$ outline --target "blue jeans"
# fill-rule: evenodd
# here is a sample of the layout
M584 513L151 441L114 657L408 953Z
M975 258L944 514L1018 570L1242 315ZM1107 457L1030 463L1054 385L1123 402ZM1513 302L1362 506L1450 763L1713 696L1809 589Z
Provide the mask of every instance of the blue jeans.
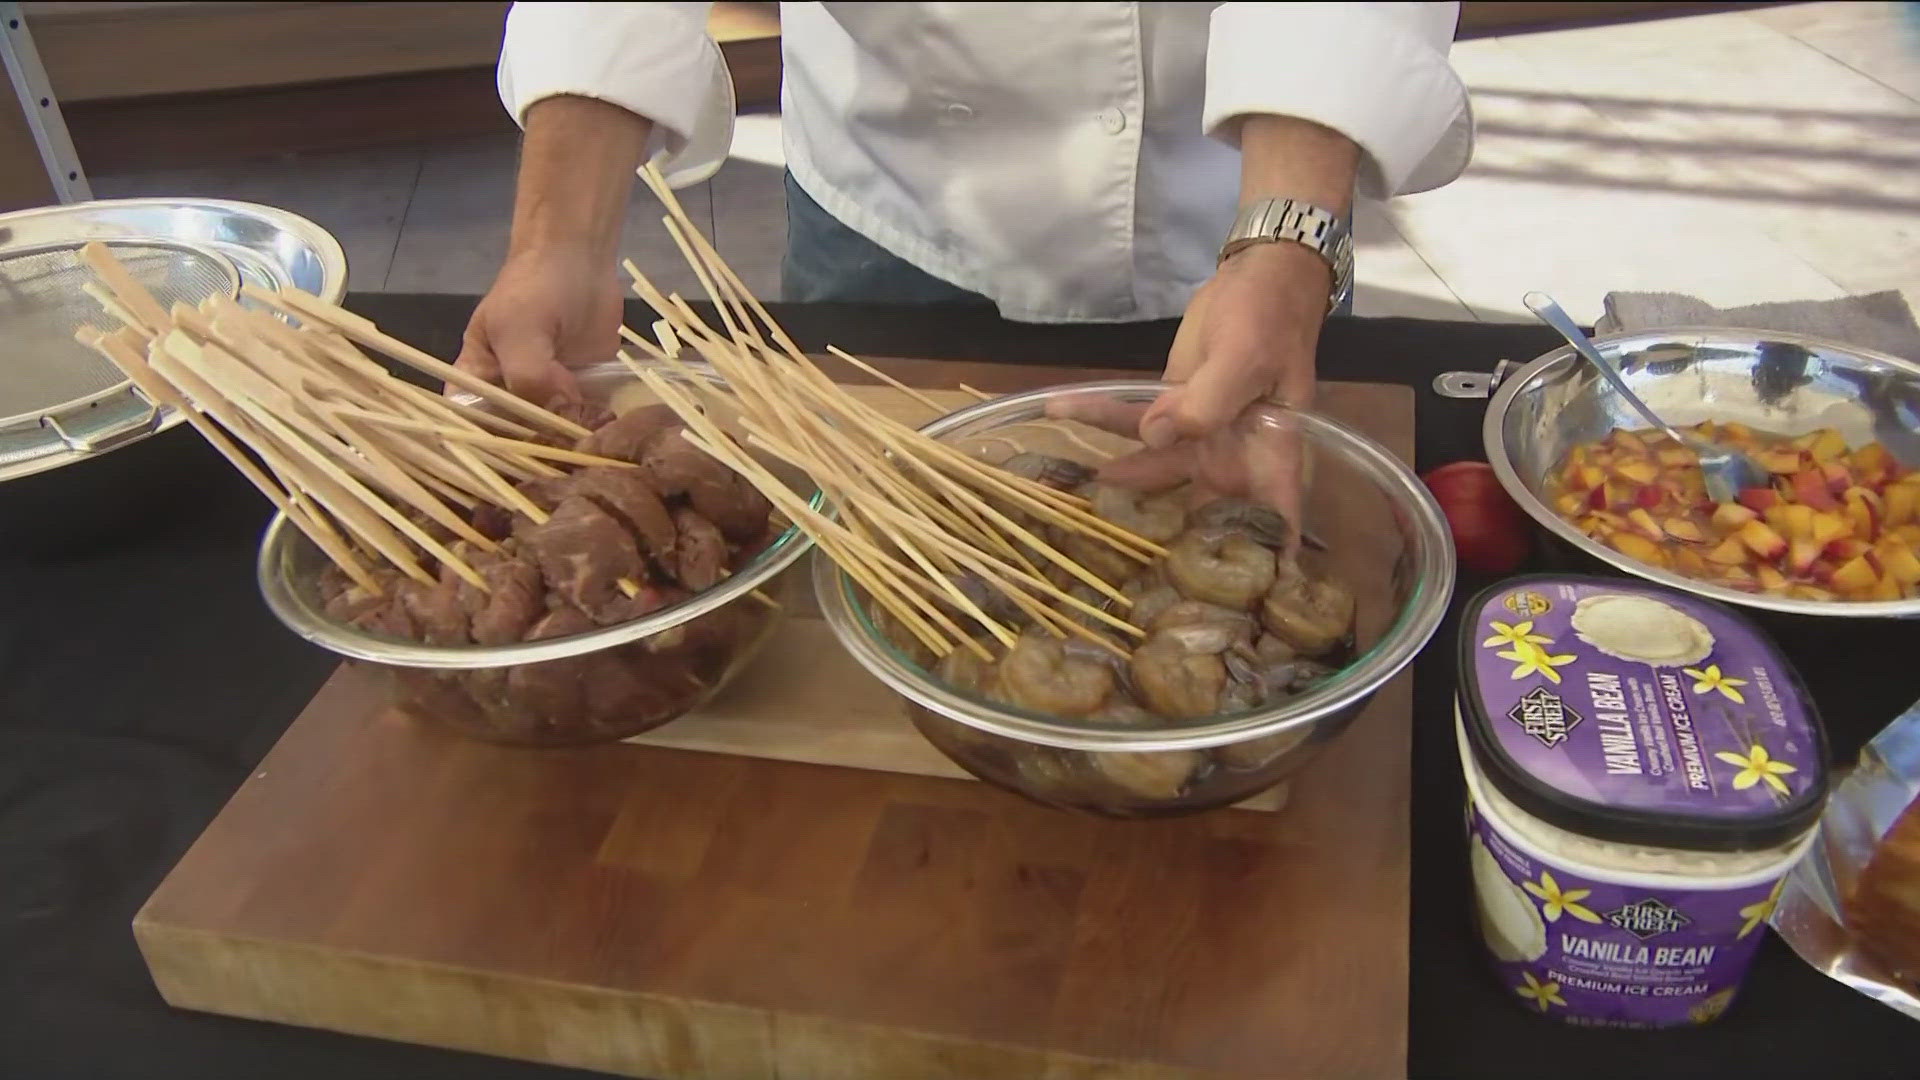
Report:
M787 245L782 262L782 299L791 302L840 302L909 304L990 303L985 297L932 276L891 253L833 217L798 185L790 172L784 176L788 222ZM1351 294L1334 313L1351 314Z

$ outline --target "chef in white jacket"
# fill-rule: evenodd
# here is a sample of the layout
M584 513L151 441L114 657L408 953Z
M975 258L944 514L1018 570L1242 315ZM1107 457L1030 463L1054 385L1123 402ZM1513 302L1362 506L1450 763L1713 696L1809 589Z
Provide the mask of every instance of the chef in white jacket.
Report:
M789 227L783 286L789 298L912 301L986 297L1009 319L1041 322L1182 319L1165 375L1182 386L1145 414L1139 433L1156 448L1208 436L1262 396L1310 404L1318 330L1351 285L1346 222L1354 192L1378 198L1444 185L1462 170L1472 149L1468 95L1446 60L1458 12L1455 3L789 3L781 4ZM504 103L526 129L508 257L467 330L460 363L538 399L570 394L567 366L602 361L613 352L622 293L611 269L637 165L654 156L675 186L701 181L723 164L735 105L721 52L705 32L708 3L517 3L509 16L497 80Z

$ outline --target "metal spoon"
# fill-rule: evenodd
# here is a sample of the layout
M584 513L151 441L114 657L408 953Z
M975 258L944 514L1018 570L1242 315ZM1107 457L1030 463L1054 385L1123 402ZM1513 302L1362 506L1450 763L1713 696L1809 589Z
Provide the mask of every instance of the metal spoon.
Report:
M1558 332L1576 351L1605 377L1622 398L1651 425L1694 452L1699 459L1708 495L1716 502L1733 502L1743 489L1769 486L1769 474L1741 452L1707 442L1678 430L1663 420L1633 391L1610 361L1606 359L1557 302L1543 292L1533 291L1525 295L1523 302L1540 320Z

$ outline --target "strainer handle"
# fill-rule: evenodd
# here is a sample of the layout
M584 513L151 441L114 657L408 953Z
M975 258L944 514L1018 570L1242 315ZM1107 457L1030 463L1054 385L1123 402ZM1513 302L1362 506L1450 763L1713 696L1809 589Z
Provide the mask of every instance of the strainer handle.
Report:
M80 453L102 453L151 433L157 429L161 416L160 408L134 388L128 387L125 391L95 402L87 408L68 414L63 420L50 415L41 418L41 423L51 430L70 450Z

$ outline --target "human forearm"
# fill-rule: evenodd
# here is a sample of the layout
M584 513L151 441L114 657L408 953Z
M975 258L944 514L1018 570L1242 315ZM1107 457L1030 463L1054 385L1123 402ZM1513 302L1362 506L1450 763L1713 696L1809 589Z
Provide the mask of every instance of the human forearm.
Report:
M612 104L584 97L562 95L543 99L527 109L509 251L511 255L544 248L565 247L583 248L611 262L635 176L653 127L651 121Z
M1242 153L1241 206L1265 198L1289 198L1306 202L1343 214L1350 208L1359 154L1358 146L1343 134L1310 121L1280 115L1252 115L1241 119L1240 142Z

